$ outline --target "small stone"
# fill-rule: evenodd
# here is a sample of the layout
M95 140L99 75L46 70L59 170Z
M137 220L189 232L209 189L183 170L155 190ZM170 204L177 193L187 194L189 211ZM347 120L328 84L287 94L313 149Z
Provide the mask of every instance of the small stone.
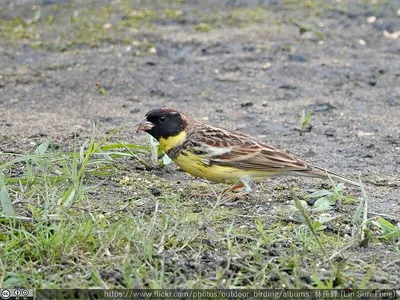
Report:
M329 137L331 137L335 136L335 132L336 133L335 129L328 129L325 131L325 135Z
M246 103L242 103L241 106L241 107L245 108L243 107L251 107L255 104L252 102L244 102Z
M108 29L112 28L112 24L108 23L105 23L103 26L104 29Z
M372 136L375 134L372 132L366 132L360 131L357 133L358 137L363 137Z
M383 34L386 38L395 39L399 38L400 36L400 30L395 32L391 33L386 30L383 33Z
M282 84L284 85L280 85L279 88L282 89L293 90L297 89L297 87L292 85L286 84Z
M359 39L358 42L358 44L362 46L366 46L366 41L362 39Z
M160 189L156 187L150 187L149 190L150 191L152 195L156 196L160 196L162 193L161 189Z
M156 54L157 52L156 48L152 47L148 49L148 52L152 54Z
M367 22L370 23L372 23L376 21L376 17L375 16L371 16L367 18Z
M320 40L320 38L315 32L311 31L305 31L301 36L301 38L302 40L315 41L315 42Z
M130 110L130 113L136 113L140 112L140 108L134 108Z
M265 63L262 67L263 70L264 68L264 70L269 68L273 65L269 62Z
M370 86L375 86L377 83L376 77L373 75L372 75L369 80L368 83Z

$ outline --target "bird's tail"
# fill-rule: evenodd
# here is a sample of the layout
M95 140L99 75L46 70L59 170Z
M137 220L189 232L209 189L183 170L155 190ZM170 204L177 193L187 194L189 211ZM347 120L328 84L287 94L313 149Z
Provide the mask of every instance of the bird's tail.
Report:
M357 182L330 171L324 169L319 167L313 166L309 166L313 169L311 169L304 171L295 171L294 170L293 175L297 175L311 177L326 178L330 178L334 180L338 180L338 181L360 187L360 184Z

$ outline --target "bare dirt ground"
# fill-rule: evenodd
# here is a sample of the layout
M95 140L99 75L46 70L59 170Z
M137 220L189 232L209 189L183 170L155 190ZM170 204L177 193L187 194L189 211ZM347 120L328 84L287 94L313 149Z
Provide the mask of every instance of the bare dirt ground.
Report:
M191 116L219 125L249 133L275 146L283 148L305 160L355 179L360 178L365 184L371 212L389 215L395 222L399 222L400 210L400 37L399 1L165 1L98 1L89 3L85 1L37 1L19 0L0 2L0 151L20 153L30 151L43 141L50 140L62 147L72 148L74 134L83 140L91 135L93 121L100 136L120 125L139 120L150 109L163 106L174 107ZM282 204L278 197L290 198L289 192L283 190L294 184L306 190L321 184L320 180L278 178L259 183L252 201L254 208L265 204L268 210ZM155 175L175 183L177 189L199 180L177 171L172 165ZM145 142L145 137L132 126L118 134L115 139L139 144ZM301 113L314 110L306 130L299 130ZM117 191L111 190L99 196L100 200L112 197L118 202ZM372 255L383 256L384 246L365 251ZM141 176L140 171L131 166L131 176ZM359 190L348 188L353 195L360 196ZM389 285L400 282L392 278ZM356 249L348 255L358 255Z

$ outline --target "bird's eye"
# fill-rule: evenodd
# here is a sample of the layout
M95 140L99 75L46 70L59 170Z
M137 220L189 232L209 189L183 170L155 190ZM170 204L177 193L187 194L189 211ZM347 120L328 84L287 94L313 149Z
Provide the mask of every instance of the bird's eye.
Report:
M161 116L159 119L160 122L162 123L166 121L166 117L165 116Z

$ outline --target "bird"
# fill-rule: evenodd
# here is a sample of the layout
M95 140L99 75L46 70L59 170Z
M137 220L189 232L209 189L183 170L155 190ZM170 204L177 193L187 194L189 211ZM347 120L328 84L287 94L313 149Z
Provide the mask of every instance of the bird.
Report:
M253 182L262 180L272 176L280 176L284 175L314 177L319 178L330 178L359 187L357 182L325 169L311 164L288 153L265 143L258 139L247 134L214 126L210 124L198 121L173 108L163 107L148 111L138 125L137 130L146 132L156 139L165 153L184 171L194 176L206 179L213 182L236 184L232 189L243 188L248 193L253 190Z

